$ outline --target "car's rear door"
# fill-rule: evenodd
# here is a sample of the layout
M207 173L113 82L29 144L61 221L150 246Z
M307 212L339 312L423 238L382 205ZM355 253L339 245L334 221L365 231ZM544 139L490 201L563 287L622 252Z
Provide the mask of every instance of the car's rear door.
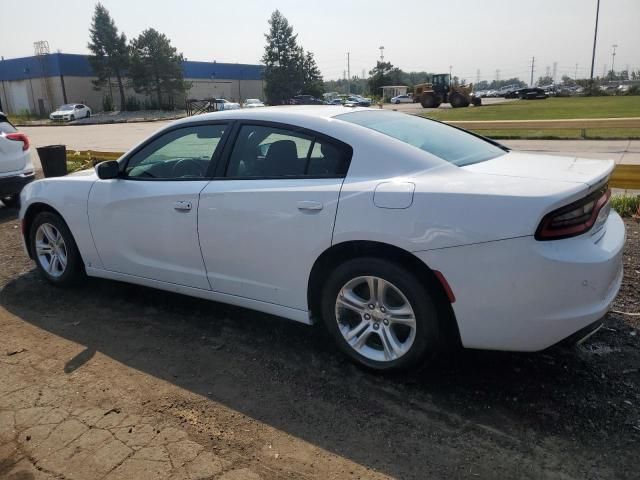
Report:
M199 245L197 212L200 192L207 185L214 170L227 126L223 124L198 124L169 130L156 137L133 153L122 167L121 178L97 181L90 193L88 209L92 235L104 269L119 273L202 289L210 289Z
M351 147L318 134L279 124L248 122L236 125L234 142L227 145L225 155L228 159L225 171L207 185L201 193L198 220L200 243L212 290L228 294L305 310L307 306L307 281L312 265L321 252L330 246L340 190L351 158Z

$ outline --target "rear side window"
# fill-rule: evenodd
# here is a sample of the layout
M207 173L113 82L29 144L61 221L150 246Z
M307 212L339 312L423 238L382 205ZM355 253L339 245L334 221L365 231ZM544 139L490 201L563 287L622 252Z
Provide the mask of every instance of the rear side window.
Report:
M491 143L466 132L435 121L420 117L396 112L380 111L363 111L339 115L335 118L374 130L421 149L441 159L458 166L464 166L488 160L503 155L506 151Z
M228 164L226 176L233 178L340 177L345 175L351 155L351 149L330 140L307 133L264 125L243 125L239 132Z
M17 132L17 129L10 123L8 119L4 114L0 113L0 133L13 133Z

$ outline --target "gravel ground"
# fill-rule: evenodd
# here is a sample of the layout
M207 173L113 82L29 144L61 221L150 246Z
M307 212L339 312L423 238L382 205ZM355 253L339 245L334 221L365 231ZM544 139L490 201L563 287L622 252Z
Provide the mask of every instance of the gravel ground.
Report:
M247 310L119 283L92 279L74 290L58 290L42 282L22 252L15 212L0 207L0 338L18 354L10 357L20 368L15 375L37 363L31 382L70 389L56 400L68 410L98 406L106 411L115 407L181 428L190 439L225 462L218 472L227 468L242 469L245 478L485 478L638 479L637 457L640 441L640 317L612 312L640 312L640 226L631 220L626 222L628 237L624 256L625 272L622 289L601 331L581 347L557 347L534 354L468 351L450 353L426 369L396 376L377 376L363 372L342 359L322 331ZM55 474L79 479L72 462ZM0 391L17 380L5 371ZM32 456L30 462L41 470L49 464ZM21 436L14 452L27 449ZM14 465L20 453L13 453L7 464ZM0 477L8 471L0 460ZM29 354L40 354L36 363Z

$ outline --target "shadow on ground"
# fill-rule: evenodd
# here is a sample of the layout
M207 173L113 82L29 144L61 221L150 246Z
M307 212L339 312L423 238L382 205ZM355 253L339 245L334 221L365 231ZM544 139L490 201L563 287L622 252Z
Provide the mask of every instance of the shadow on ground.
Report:
M63 291L48 285L33 270L19 276L17 269L0 292L0 305L24 321L86 347L81 353L65 360L65 375L83 368L98 351L123 364L200 395L203 402L217 402L254 419L365 466L398 478L424 478L455 470L463 461L485 464L484 477L551 471L579 478L608 475L633 478L640 434L639 348L628 327L619 316L607 316L606 328L582 348L556 348L536 354L460 351L444 355L427 368L403 375L379 376L362 371L343 359L327 336L322 330L239 308L117 282L89 279L83 286ZM15 211L0 208L0 229L14 229ZM163 413L177 415L191 407L178 398Z

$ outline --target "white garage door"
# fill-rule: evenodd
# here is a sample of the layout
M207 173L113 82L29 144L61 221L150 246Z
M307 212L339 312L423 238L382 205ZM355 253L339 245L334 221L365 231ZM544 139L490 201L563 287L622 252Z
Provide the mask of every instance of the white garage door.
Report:
M9 99L8 103L14 113L21 113L25 110L30 111L30 107L27 86L28 81L13 81L8 83L9 87L8 92Z

